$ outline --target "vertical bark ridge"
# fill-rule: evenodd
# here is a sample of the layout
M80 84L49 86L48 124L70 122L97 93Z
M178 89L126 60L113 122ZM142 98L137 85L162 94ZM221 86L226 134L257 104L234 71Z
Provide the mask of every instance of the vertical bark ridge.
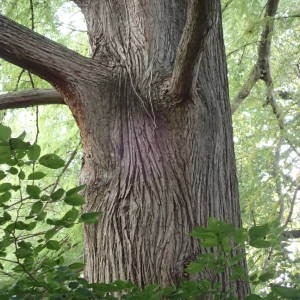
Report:
M240 220L229 102L224 49L221 24L212 32L199 66L198 78L192 101L181 103L169 111L154 109L155 120L148 114L142 101L148 100L143 94L141 83L146 82L147 89L154 86L150 83L153 78L161 84L165 75L171 70L177 46L184 24L186 1L148 1L144 0L120 1L89 1L91 7L84 7L95 61L108 55L116 66L110 83L97 89L86 86L75 87L86 112L84 129L82 133L85 154L82 172L82 182L87 184L86 196L87 200L86 211L102 211L103 215L97 224L85 226L86 278L92 282L109 282L122 279L130 280L142 287L151 283L159 283L163 285L177 284L183 277L184 269L197 255L210 251L202 248L189 235L195 225L206 225L209 217L225 220L239 226ZM228 270L217 279L211 272L204 272L200 277L222 282L224 290L233 289L240 299L247 294L247 284L229 281L230 271ZM125 67L122 59L130 61Z

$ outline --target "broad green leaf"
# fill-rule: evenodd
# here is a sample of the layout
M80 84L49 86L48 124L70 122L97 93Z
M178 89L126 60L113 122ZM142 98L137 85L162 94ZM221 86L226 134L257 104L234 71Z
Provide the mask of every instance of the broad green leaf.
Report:
M25 230L27 226L25 225L27 224L22 221L16 221L14 224L15 229L21 230Z
M31 248L27 248L24 247L16 249L15 254L18 258L25 258L33 254L33 250Z
M47 212L45 211L41 211L40 214L39 212L35 218L36 221L40 221L44 220L47 215Z
M48 240L46 243L46 247L50 250L59 250L61 247L59 242L55 240Z
M29 196L34 199L39 199L39 198L41 191L39 187L35 185L27 185L26 190Z
M36 214L40 213L43 207L43 202L41 201L37 201L39 202L36 202L32 205L30 215L35 214Z
M5 146L3 145L1 146L0 147L0 156L5 156L10 157L11 153L11 149L9 145Z
M17 168L13 167L12 167L8 170L7 171L7 172L13 175L14 175L18 174L19 170Z
M261 239L265 238L265 237L269 232L270 231L269 226L268 224L263 224L265 225L255 226L251 227L249 230L249 234L250 240L254 240Z
M10 200L11 198L11 193L9 191L5 192L6 193L0 195L0 203L4 203Z
M57 230L58 229L54 228L49 230L44 234L46 235L44 235L46 240L48 240L52 238L57 232Z
M6 141L10 139L9 138L11 137L11 135L12 132L10 128L1 124L0 125L0 140Z
M41 151L41 149L39 145L35 144L31 145L28 149L27 155L29 159L30 160L35 161L39 158Z
M70 194L72 195L67 196L64 200L67 204L75 206L80 206L84 204L85 202L84 198L81 195L77 194Z
M12 188L12 184L10 183L3 183L1 184L0 185L0 193L6 192L7 191L11 189Z
M4 179L7 175L6 175L4 171L0 170L0 180Z
M198 262L194 262L192 263L191 263L187 266L186 271L191 274L194 274L202 272L205 268L206 266L205 264Z
M83 269L85 265L83 264L85 263L74 263L70 265L69 264L69 268L74 269L72 270Z
M67 196L77 193L82 190L87 186L85 185L81 185L77 187L71 189L66 192L66 196Z
M39 159L39 163L44 166L51 169L57 169L63 167L65 163L63 159L61 159L58 155L54 154L46 154Z
M53 201L57 201L57 200L61 199L65 192L65 190L61 188L55 191L55 192L50 195L50 196Z
M17 138L21 140L24 140L25 136L26 138L26 133L24 130Z
M256 248L267 248L271 246L272 245L271 241L264 240L260 240L258 239L256 240L251 241L250 240L249 245Z
M63 217L62 220L69 223L74 223L79 215L79 211L73 207L73 208L68 211Z
M34 172L28 175L28 180L38 180L43 178L47 175L45 173L40 171L35 171L37 172Z
M93 224L97 222L99 217L102 214L99 212L91 212L89 213L85 213L81 215L80 220L85 223L88 224Z
M0 217L0 225L2 225L11 220L11 215L8 213L4 211L3 215L4 216Z
M25 143L22 139L16 138L11 138L9 141L12 148L13 149L15 150L16 149L25 151L29 149L30 145L30 143L26 142Z

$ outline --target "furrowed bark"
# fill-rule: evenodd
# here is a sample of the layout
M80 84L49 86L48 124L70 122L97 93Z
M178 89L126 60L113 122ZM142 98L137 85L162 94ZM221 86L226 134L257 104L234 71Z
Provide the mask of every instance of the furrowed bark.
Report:
M191 93L195 85L198 73L199 62L207 44L207 40L209 37L209 33L218 20L216 20L218 8L217 1L213 0L209 1L205 0L192 0L188 2L187 19L177 50L170 86L169 94L176 98L183 98L191 97Z
M187 1L126 1L104 0L100 1L87 1L82 10L86 19L93 60L96 65L104 64L112 66L110 80L103 84L102 75L97 75L91 67L86 79L76 81L70 96L65 98L77 121L83 142L83 154L81 180L86 186L85 194L86 198L85 212L102 211L98 224L85 225L85 277L90 282L111 282L115 280L129 280L141 287L154 283L166 286L177 284L185 277L185 267L198 255L209 252L215 253L215 249L205 249L189 234L196 225L206 226L209 216L234 224L238 228L241 224L228 93L226 62L222 32L220 1L192 2L211 10L216 3L217 9L212 12L204 10L196 11L200 19L191 19L186 23ZM179 88L179 96L192 95L194 100L161 109L154 105L161 100L157 94L167 79L171 77L176 59L180 61L174 79L178 81L185 74L194 82ZM206 269L197 277L221 283L223 289L243 300L249 289L248 283L237 280L230 280L231 272L228 268L221 274L214 275ZM186 49L178 52L178 46L186 35ZM191 71L186 68L188 62L195 62L197 66ZM200 44L195 45L188 35L193 33ZM178 96L169 94L170 101L175 103ZM216 20L216 26L212 26L211 20ZM184 26L190 22L190 31ZM201 32L196 27L198 20ZM209 18L216 13L218 17ZM184 68L179 68L182 61Z
M56 86L62 86L75 80L80 80L92 84L94 76L90 73L97 74L98 80L105 80L108 74L103 67L95 63L91 60L57 43L52 41L13 21L1 15L0 16L0 57L37 75Z
M155 92L147 98L148 92L162 85L172 72L177 51L185 24L187 1L120 1L104 0L100 1L90 1L83 11L86 17L93 57L96 61L105 59L116 65L111 82L107 87L96 90L77 87L78 93L85 105L86 116L84 123L86 131L81 128L84 154L81 182L87 184L85 212L100 211L104 212L97 224L85 226L85 276L89 282L111 282L115 280L129 280L142 287L155 282L165 286L179 283L184 278L185 268L196 256L214 250L202 248L189 234L196 225L206 225L208 218L212 217L232 223L237 227L241 226L232 137L231 115L229 106L226 65L219 0L216 20L217 24L211 28L211 37L206 39L207 45L200 49L201 57L198 61L199 72L191 71L196 78L195 90L191 84L193 101L185 101L172 107L165 106L161 109L156 109L155 103L160 102ZM224 290L231 291L242 300L248 292L248 282L230 281L230 270L226 270L222 275L214 276L208 271L198 274L200 278L221 282ZM150 100L154 105L153 113L148 115ZM176 95L169 94L170 102L178 100ZM193 52L185 57L197 58L199 54ZM101 96L101 101L89 101Z
M0 110L7 109L18 108L22 108L36 105L59 104L65 104L63 97L54 89L33 89L33 90L14 92L9 93L0 95Z

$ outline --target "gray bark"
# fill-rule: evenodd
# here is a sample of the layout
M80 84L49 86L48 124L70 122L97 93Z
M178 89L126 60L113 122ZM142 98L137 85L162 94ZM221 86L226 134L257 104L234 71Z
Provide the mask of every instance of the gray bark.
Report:
M56 90L52 89L35 89L27 91L16 92L5 94L0 95L0 109L16 108L20 108L25 107L36 105L57 104L65 104L65 103L62 97Z
M9 51L0 52L0 56L45 78L53 84L64 97L76 120L82 136L84 153L81 181L87 185L85 211L102 211L103 215L97 224L85 226L85 253L86 265L85 276L91 282L108 282L121 279L130 280L141 286L157 282L164 286L178 283L183 276L185 266L194 258L205 251L189 235L194 226L207 224L208 217L212 217L232 223L237 226L241 225L229 102L226 64L219 1L215 0L206 6L203 1L192 1L197 8L205 7L204 14L188 10L186 1L137 0L125 1L104 0L100 1L77 1L85 15L92 52L92 60L68 53L72 60L62 62L60 73L47 79L47 73L39 71L47 67L47 59L39 59L40 68L32 60L31 54L21 57ZM248 292L247 282L229 280L230 269L219 278L213 278L211 273L205 271L200 277L221 281L224 290L232 289L239 299L243 299ZM60 47L54 47L50 70L58 70L54 64L60 57ZM199 44L192 41L188 33L200 36ZM57 85L56 77L67 73L62 84ZM13 50L18 41L6 41ZM201 28L191 26L200 18ZM176 90L179 77L181 86L176 93L170 91ZM45 49L41 49L39 57L43 56ZM11 25L10 29L16 31L16 25ZM190 70L185 67L190 63Z

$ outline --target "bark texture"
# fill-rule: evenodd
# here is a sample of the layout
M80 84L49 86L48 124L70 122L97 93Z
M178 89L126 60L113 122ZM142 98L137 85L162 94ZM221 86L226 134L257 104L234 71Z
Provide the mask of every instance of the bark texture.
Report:
M195 225L206 225L209 216L240 226L240 214L231 123L226 66L219 0L202 1L136 0L122 1L108 0L98 1L76 0L86 18L91 48L92 59L83 58L67 49L64 57L62 47L40 38L35 34L30 32L29 47L39 46L35 52L19 42L18 36L29 32L9 20L0 18L0 26L5 27L0 46L6 45L5 50L0 50L0 56L41 76L51 82L63 96L65 102L70 108L79 126L83 140L84 152L81 181L87 185L85 211L102 211L103 215L98 223L85 227L85 253L86 265L85 276L91 282L108 282L121 279L131 280L141 287L154 282L164 285L177 284L183 277L185 266L204 251L189 235ZM227 270L220 278L215 278L208 272L199 275L213 281L221 281L224 290L232 289L239 299L243 299L248 292L248 283L228 280L231 272ZM49 58L46 49L50 44L53 56L49 67L50 73L45 72ZM9 31L13 31L13 39L9 41ZM30 51L38 53L38 57L30 55Z
M194 226L206 224L208 217L214 217L240 226L240 215L232 138L231 117L228 96L225 60L219 2L213 0L210 8L214 10L209 19L209 33L203 34L196 56L197 72L191 72L195 76L193 93L171 94L164 83L173 81L172 70L181 50L178 46L185 23L187 11L186 1L102 1L88 4L83 9L87 21L94 60L106 61L108 65L116 66L110 83L106 88L90 92L93 99L101 95L103 101L86 101L87 89L78 91L79 101L83 103L86 114L85 124L90 131L83 135L85 154L81 181L88 183L86 211L103 211L104 215L98 224L85 228L86 277L93 282L103 281L108 282L119 279L129 279L141 286L159 281L162 285L176 284L183 277L184 267L203 250L189 235ZM230 281L228 272L220 279L225 290L233 289L241 299L248 291L247 283ZM181 78L189 86L194 78ZM210 273L201 275L214 281ZM189 61L183 58L182 66ZM196 68L192 63L190 70Z
M50 89L33 89L35 90L17 92L0 95L0 109L16 108L20 108L25 107L36 105L57 104L66 104L61 96L56 90Z

